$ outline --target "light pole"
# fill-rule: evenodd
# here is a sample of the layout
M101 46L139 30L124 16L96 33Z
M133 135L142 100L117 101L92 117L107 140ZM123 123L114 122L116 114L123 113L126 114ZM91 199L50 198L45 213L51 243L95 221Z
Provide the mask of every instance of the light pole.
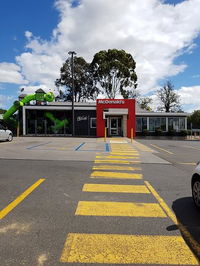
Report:
M68 54L71 55L71 66L72 82L72 135L74 138L75 133L74 120L74 55L76 55L76 52L74 51L69 51Z

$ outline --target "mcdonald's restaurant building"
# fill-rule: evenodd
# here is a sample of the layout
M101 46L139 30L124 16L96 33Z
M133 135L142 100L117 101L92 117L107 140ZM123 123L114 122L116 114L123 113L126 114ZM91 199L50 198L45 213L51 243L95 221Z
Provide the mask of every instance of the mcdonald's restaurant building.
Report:
M173 130L176 132L180 132L187 129L187 113L175 113L151 112L141 109L136 103L134 99L99 99L95 102L89 103L74 103L74 124L75 136L92 137L104 137L106 131L107 136L115 136L134 137L148 131L152 136L159 129L166 135L168 131ZM23 135L32 136L71 136L73 123L72 118L72 105L68 102L51 102L38 105L24 105L22 111L22 123Z

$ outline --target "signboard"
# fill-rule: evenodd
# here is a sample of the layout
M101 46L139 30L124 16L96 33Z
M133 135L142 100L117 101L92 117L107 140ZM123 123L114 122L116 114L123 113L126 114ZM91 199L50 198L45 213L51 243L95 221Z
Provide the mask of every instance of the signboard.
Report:
M123 100L100 100L99 99L98 104L125 104L125 101Z

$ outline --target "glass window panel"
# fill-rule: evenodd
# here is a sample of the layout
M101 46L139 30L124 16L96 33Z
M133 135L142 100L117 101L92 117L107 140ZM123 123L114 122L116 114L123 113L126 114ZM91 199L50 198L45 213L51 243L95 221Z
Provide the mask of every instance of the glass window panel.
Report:
M149 131L155 131L155 118L151 117L149 119Z
M142 120L139 116L137 119L136 117L136 130L137 132L141 132L142 130Z
M185 130L185 118L179 118L179 126L180 130Z
M96 128L96 118L91 118L90 121L90 127L92 128Z
M173 121L173 128L175 131L179 131L179 118L174 118Z
M173 130L173 118L168 118L168 128L169 130Z
M160 129L160 118L157 118L156 116L155 121L155 129Z
M142 118L142 130L147 130L147 118Z
M169 124L168 126L170 131L171 130L179 131L179 118L175 117L171 118L168 118Z
M166 131L166 118L161 118L161 124L160 129L161 127L162 131Z

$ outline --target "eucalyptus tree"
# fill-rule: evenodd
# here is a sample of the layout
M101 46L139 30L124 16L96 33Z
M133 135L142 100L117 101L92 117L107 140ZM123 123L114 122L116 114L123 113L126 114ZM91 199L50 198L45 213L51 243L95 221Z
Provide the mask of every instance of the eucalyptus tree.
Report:
M160 107L159 105L157 109L160 111L171 112L179 112L181 111L180 100L180 96L174 91L174 87L172 83L169 81L167 81L162 88L160 88L157 92L157 96L160 102Z
M84 58L80 57L74 57L74 100L75 102L79 102L89 100L95 100L98 95L98 89L93 83L93 78L90 67L90 64L86 62ZM60 87L60 86L65 88L65 92L60 91L60 95L59 97L66 101L72 101L72 81L71 60L72 59L68 58L63 65L60 70L60 78L58 78L55 82L56 87Z
M103 50L95 54L92 62L90 67L93 74L94 85L100 89L101 93L105 94L108 98L112 99L119 95L125 98L129 98L130 92L136 89L137 85L137 76L135 71L136 63L133 58L131 54L127 53L124 50L110 49L107 51Z

